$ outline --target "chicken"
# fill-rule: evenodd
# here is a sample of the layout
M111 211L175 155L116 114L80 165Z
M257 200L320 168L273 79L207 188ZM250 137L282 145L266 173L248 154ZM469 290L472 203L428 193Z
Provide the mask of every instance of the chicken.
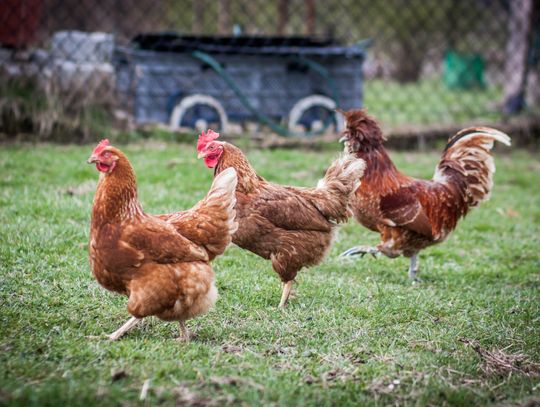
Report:
M239 227L232 240L235 244L264 258L271 260L273 268L279 275L283 283L282 297L279 306L284 307L287 303L295 277L301 268L319 264L329 251L336 227L340 223L344 222L352 215L347 207L351 193L357 188L364 169L364 161L344 156L334 162L316 188L300 188L273 184L258 176L241 150L229 143L216 140L220 135L210 130L199 136L197 147L200 158L204 157L205 164L210 168L214 168L214 175L218 176L230 168L235 168L238 175L238 184L236 190L237 204L236 208Z
M100 176L94 199L91 222L89 253L91 269L98 283L106 289L128 296L127 309L133 318L108 337L115 341L138 323L142 318L153 315L167 321L179 321L182 340L189 341L189 334L185 326L185 321L208 311L214 304L218 296L214 281L214 275L210 262L225 250L237 228L235 208L236 171L232 168L216 177L206 197L190 210L166 215L153 216L145 213L138 200L135 175L132 167L126 156L118 149L109 145L108 140L102 140L94 150L88 161L95 164Z
M361 183L351 201L355 218L364 226L381 234L381 243L376 247L359 246L345 251L342 256L370 253L374 255L379 252L391 258L402 255L410 258L409 278L416 282L418 267L417 257L420 250L443 241L455 228L459 219L465 216L471 208L488 199L493 185L494 162L490 152L495 140L510 146L511 140L507 135L495 129L484 127L475 127L462 130L449 139L432 180L419 180L405 175L397 170L383 146L384 138L377 122L363 110L343 112L346 120L346 128L341 140L345 142L345 150L355 157L366 162L366 170Z

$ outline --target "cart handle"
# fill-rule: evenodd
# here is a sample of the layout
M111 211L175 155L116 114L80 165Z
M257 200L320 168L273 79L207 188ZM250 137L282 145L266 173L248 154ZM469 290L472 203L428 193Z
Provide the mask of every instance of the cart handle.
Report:
M329 71L322 65L310 59L300 56L295 58L301 63L305 65L321 76L321 77L327 81L330 88L332 94L332 98L336 104L336 106L339 106L340 95L334 80Z
M200 60L209 65L218 75L222 77L229 86L239 98L243 106L247 109L262 123L266 125L275 132L282 136L309 136L322 134L328 126L328 124L322 129L314 132L298 133L292 132L274 121L266 115L260 112L252 106L238 86L217 60L207 53L196 50L190 54L195 58ZM298 58L305 64L327 79L334 95L334 99L337 106L337 89L327 70L319 64L305 58Z

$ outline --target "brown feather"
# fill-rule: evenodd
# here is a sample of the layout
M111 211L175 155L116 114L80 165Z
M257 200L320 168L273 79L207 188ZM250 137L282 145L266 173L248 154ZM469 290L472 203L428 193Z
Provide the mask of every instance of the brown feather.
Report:
M293 280L300 268L319 264L330 248L336 224L345 221L350 215L348 208L348 199L358 184L364 168L349 157L336 160L327 173L318 188L302 188L278 185L268 182L257 174L241 150L228 143L223 143L224 149L215 170L216 175L228 168L235 168L238 174L237 199L237 219L239 226L233 237L233 242L239 246L271 261L274 269L284 282Z
M126 156L113 146L105 148L117 157L116 165L112 171L101 175L94 200L91 223L89 253L92 271L98 282L107 289L128 295L128 311L134 316L140 318L152 315L168 320L184 320L206 312L213 304L218 296L214 284L214 275L209 261L224 251L236 229L234 205L235 201L236 174L232 171L216 179L207 196L192 209L184 212L155 216L144 213L138 199L134 172Z
M451 137L436 170L433 180L418 180L400 173L392 162L383 146L384 138L381 130L376 121L363 110L344 112L347 123L344 133L345 151L367 163L361 186L357 189L352 201L353 212L357 220L366 227L381 234L381 242L378 247L385 254L391 257L400 255L411 256L426 247L444 240L455 228L459 219L467 214L469 208L488 198L493 184L492 178L495 168L490 152L494 139L509 145L510 139L504 134L491 128L474 128L466 129Z

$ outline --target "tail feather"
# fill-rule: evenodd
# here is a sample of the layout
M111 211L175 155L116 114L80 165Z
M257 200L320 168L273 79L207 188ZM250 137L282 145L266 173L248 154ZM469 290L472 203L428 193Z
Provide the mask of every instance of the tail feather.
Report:
M210 216L216 217L210 221L216 229L216 231L205 245L207 249L215 255L221 254L232 240L232 236L238 228L238 224L236 221L236 210L235 212L236 198L237 174L235 168L229 168L216 176L206 197L202 202L198 211L210 214Z
M173 224L185 237L198 244L205 247L209 255L210 260L223 253L232 240L232 236L238 228L235 209L236 199L237 175L235 168L229 168L216 176L205 198L190 210L172 215L160 215L161 218Z
M441 183L453 182L464 195L467 206L473 207L489 198L493 185L493 175L495 171L495 166L491 151L496 140L506 145L511 146L511 140L509 136L498 130L486 127L474 127L462 130L449 139L441 160L436 169L433 180Z
M492 128L486 127L473 127L471 128L467 128L460 131L450 138L444 151L446 151L459 142L465 142L469 139L477 136L488 137L492 140L498 141L508 146L512 145L510 137L506 134L498 130ZM491 146L489 149L493 148Z
M365 169L365 161L348 154L344 154L335 160L327 170L324 177L319 181L316 188L313 192L317 199L313 200L319 211L328 219L336 223L345 222L351 215L348 207L350 196L359 186Z

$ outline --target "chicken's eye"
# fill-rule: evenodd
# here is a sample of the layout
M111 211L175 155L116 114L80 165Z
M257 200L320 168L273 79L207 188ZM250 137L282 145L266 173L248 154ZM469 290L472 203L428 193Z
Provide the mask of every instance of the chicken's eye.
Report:
M106 158L110 158L111 154L111 153L107 151L103 153L103 157Z

